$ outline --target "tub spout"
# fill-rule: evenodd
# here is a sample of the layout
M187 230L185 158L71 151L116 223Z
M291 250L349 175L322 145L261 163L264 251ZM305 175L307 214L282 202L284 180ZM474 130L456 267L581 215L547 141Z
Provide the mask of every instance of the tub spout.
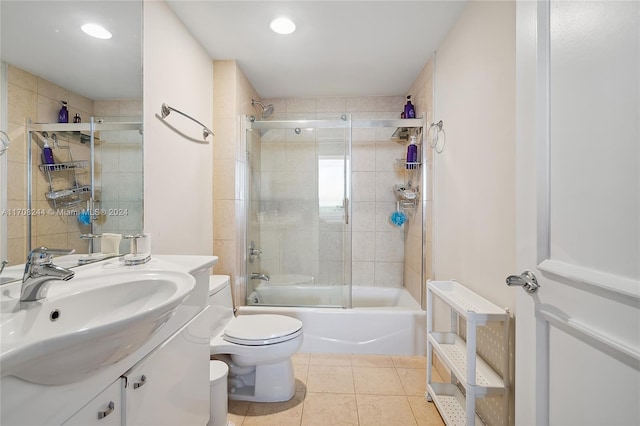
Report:
M270 281L270 276L266 274L260 273L251 273L250 278L251 279L255 279L262 280L268 282Z

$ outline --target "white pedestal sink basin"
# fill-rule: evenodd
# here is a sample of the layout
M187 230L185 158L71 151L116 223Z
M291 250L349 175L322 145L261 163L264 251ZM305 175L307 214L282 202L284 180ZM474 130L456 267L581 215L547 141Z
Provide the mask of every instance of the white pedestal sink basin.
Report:
M187 273L168 271L142 270L120 270L116 271L95 270L85 275L79 274L69 282L51 281L47 298L34 302L20 302L20 283L9 284L1 289L0 304L0 372L2 376L12 375L33 383L52 385L68 384L81 380L101 368L117 362L140 347L166 322L177 307L189 296L195 285L195 279Z

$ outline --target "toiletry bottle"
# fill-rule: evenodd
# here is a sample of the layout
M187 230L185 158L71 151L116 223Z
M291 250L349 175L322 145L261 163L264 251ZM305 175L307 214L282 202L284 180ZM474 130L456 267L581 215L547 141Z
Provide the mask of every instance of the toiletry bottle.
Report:
M410 119L416 118L415 117L415 109L411 102L411 95L407 96L407 103L404 108L405 118Z
M44 144L42 154L42 163L45 164L55 164L52 151L48 144L48 141L45 137L44 142Z
M406 163L407 161L406 168L409 169L415 169L418 156L417 151L416 136L411 136L409 146L408 144L407 150Z
M76 123L81 123L81 118L79 114L77 113L76 113L73 119L73 122Z
M69 121L67 105L67 101L61 101L62 105L62 106L59 112L58 119L58 123L68 123Z

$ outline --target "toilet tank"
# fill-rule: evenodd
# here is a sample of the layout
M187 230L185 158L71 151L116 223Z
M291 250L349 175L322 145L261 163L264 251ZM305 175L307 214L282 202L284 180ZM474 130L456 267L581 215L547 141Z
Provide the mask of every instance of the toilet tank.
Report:
M209 281L209 302L211 314L211 334L212 338L222 332L225 327L234 316L233 311L233 306L230 285L230 280L229 276L223 275L211 275Z

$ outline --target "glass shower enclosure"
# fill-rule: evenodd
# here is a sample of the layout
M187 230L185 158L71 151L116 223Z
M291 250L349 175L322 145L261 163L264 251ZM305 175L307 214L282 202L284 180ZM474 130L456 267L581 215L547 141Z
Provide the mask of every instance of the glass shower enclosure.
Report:
M247 212L247 305L261 304L280 306L351 307L351 235L350 206L351 118L344 114L335 119L321 120L262 120L246 116L247 172L246 176Z

